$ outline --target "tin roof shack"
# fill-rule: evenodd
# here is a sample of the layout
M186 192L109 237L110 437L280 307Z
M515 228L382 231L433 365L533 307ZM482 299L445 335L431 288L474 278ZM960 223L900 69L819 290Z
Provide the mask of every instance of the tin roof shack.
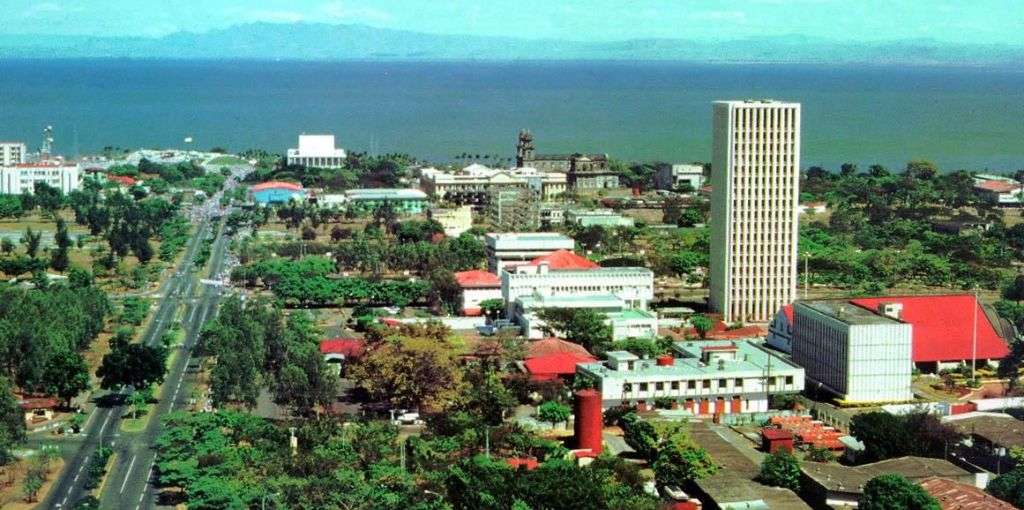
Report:
M893 473L901 475L914 483L932 477L939 477L971 485L975 484L975 475L945 460L919 457L901 457L858 466L847 466L810 462L803 463L801 467L802 473L801 487L810 502L821 507L856 507L867 482L881 474Z

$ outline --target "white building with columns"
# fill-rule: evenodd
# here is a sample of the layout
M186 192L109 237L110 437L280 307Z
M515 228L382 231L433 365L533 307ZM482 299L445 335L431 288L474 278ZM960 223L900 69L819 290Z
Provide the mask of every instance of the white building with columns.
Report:
M796 296L796 281L800 160L800 103L766 101L717 101L713 107L713 131L710 284L710 306L721 314L726 322L768 322L781 307L792 302Z
M346 154L344 150L335 146L335 135L323 134L311 135L301 134L298 141L298 148L288 149L286 161L288 165L300 165L319 168L340 168L344 166L346 159Z

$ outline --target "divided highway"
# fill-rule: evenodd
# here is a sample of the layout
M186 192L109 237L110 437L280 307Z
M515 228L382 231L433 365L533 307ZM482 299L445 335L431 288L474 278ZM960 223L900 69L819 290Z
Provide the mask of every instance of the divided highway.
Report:
M206 320L215 314L222 288L203 284L199 296L195 296L198 281L207 275L197 274L192 262L212 226L215 230L209 263L209 278L216 278L224 269L228 238L223 232L223 221L213 224L211 218L228 212L217 205L222 194L218 193L205 203L198 206L192 218L199 223L196 233L189 241L183 260L158 291L159 303L154 316L139 341L154 345L173 323L180 305L185 307L181 325L185 333L182 344L171 348L179 351L160 388L158 402L151 410L146 428L140 433L120 433L121 416L128 411L118 400L111 406L97 406L84 427L78 451L68 460L54 485L38 508L49 509L69 509L89 493L85 488L87 466L100 445L112 447L115 453L114 460L108 471L106 483L100 496L101 508L136 509L153 507L155 492L150 484L153 477L155 454L151 448L160 431L160 419L170 411L182 408L190 399L190 390L184 381L192 356L191 352ZM118 392L98 393L95 397L119 397ZM226 188L231 189L236 183L230 178Z

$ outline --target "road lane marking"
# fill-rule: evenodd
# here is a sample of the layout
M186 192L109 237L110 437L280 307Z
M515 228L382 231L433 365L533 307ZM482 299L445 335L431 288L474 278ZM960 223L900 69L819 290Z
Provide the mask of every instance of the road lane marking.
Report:
M120 488L119 493L123 493L125 489L127 483L131 476L132 469L136 460L137 455L133 455L125 476L124 480Z

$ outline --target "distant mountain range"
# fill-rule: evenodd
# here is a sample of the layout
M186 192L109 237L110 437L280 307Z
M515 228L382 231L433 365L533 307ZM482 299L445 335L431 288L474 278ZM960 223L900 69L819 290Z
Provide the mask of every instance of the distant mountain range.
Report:
M611 42L586 42L566 40L431 34L377 28L361 25L252 23L204 33L181 32L158 38L30 35L0 35L0 58L92 58L318 60L652 60L721 63L808 63L940 65L982 66L1024 64L1024 48L1006 45L961 45L922 39L874 43L852 43L800 36L760 37L714 42L677 39L639 39Z

